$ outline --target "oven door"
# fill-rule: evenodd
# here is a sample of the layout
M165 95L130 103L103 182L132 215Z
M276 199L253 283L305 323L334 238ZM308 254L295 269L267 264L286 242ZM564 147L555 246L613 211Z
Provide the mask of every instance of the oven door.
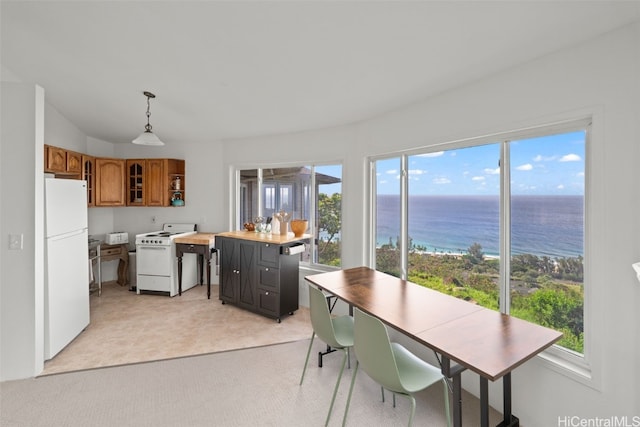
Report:
M173 259L172 258L170 246L152 246L138 245L136 248L136 255L137 275L170 276Z

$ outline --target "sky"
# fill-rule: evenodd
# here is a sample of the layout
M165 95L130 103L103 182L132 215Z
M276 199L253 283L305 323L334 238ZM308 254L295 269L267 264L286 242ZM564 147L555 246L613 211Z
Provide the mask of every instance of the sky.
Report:
M510 143L511 167L511 193L515 195L584 195L585 141L586 135L584 131L578 131L529 139L515 140ZM499 195L500 187L500 143L453 150L433 152L409 157L409 195ZM399 158L377 161L377 194L399 194L399 177L400 163Z

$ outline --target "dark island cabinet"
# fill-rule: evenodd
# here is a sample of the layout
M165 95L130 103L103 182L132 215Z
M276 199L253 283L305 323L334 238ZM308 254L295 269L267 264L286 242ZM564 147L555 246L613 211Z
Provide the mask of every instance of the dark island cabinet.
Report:
M219 298L223 303L229 303L274 319L279 322L284 314L292 314L299 308L298 303L299 295L298 284L300 255L287 255L287 248L302 244L298 242L283 244L278 244L227 237L216 236L215 242L216 248L220 253L220 277Z

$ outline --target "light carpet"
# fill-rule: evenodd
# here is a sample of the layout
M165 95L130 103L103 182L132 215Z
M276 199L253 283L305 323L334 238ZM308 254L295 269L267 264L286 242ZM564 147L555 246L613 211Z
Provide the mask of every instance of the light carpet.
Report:
M340 356L335 353L324 358L323 368L319 368L314 356L310 361L304 384L300 387L299 382L309 339L294 342L190 357L44 376L32 379L0 383L0 423L3 427L86 426L186 427L213 426L319 426L323 425L340 364ZM409 400L398 396L396 409L392 407L390 395L385 403L380 400L380 388L362 372L356 382L347 426L390 426L407 424L409 413ZM418 393L415 426L445 426L441 384ZM330 426L341 425L352 370L345 370ZM479 426L479 401L464 391L463 425ZM312 352L316 354L325 348L323 343L316 339ZM491 409L491 426L499 423L499 415Z

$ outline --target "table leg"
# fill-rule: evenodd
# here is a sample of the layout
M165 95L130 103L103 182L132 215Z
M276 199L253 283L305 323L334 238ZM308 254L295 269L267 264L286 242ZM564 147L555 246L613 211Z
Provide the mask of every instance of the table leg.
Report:
M178 286L179 294L181 297L182 291L182 255L181 253L178 257Z
M503 378L503 421L496 427L519 427L519 419L512 414L512 407L511 384L511 373L507 373Z
M203 255L199 254L197 256L198 269L199 273L199 283L201 287L203 284L203 270L204 268Z
M210 257L206 257L207 263L207 298L210 299L211 287L211 261Z
M452 378L453 388L453 427L462 427L462 396L461 373L466 369L458 364L452 368L450 359L444 355L442 358L441 369L442 373L448 378Z
M480 419L481 427L489 427L489 414L488 391L488 380L480 375Z

